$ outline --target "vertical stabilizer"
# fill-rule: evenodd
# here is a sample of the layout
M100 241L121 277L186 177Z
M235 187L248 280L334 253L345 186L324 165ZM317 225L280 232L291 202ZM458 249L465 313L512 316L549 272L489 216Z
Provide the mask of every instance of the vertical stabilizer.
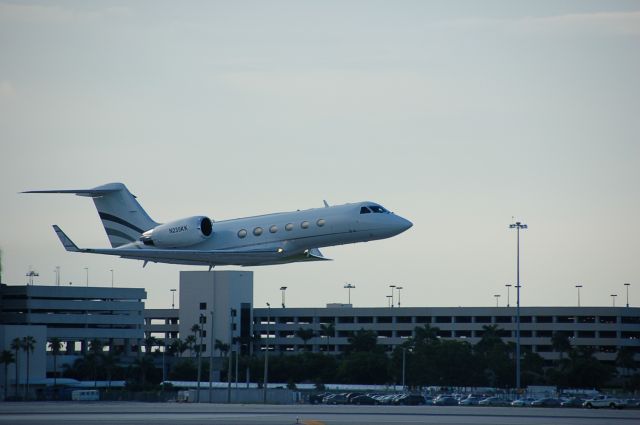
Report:
M90 189L48 190L28 191L22 193L68 193L92 198L113 249L138 239L142 233L159 225L152 220L136 200L135 196L130 193L123 183L110 183Z
M78 193L79 196L88 196L92 197L97 210L111 244L114 248L134 241L138 239L142 233L158 225L157 223L152 220L137 201L134 195L130 193L124 184L120 183L112 183L94 188L100 194L84 194Z

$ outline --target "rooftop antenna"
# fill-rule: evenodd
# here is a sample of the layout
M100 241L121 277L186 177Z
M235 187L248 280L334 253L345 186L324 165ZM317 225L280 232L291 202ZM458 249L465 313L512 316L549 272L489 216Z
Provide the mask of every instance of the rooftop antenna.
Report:
M32 266L30 264L29 268L29 272L25 275L29 278L29 282L28 285L32 286L34 283L34 277L36 277L40 275L35 271L34 271Z

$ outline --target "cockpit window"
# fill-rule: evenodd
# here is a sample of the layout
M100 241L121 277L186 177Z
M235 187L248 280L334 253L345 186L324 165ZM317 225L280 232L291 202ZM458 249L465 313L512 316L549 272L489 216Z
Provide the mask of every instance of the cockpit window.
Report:
M368 207L375 213L384 213L388 212L386 209L380 206L374 205L372 205Z
M360 210L360 214L367 214L372 212L367 208L368 207L363 206Z

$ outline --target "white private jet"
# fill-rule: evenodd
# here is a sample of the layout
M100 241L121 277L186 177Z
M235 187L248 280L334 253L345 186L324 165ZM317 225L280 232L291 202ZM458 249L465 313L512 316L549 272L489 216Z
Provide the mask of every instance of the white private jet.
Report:
M411 222L390 212L375 202L361 202L330 207L325 201L325 207L291 212L277 213L215 222L206 216L195 216L160 224L151 219L123 183L111 183L91 189L77 190L52 190L28 191L22 193L68 193L92 198L95 204L112 247L111 249L91 248L79 248L57 225L53 226L66 251L110 255L145 261L143 266L149 262L179 264L214 266L230 265L249 266L270 265L306 261L327 260L317 248L388 238L399 234L413 226Z

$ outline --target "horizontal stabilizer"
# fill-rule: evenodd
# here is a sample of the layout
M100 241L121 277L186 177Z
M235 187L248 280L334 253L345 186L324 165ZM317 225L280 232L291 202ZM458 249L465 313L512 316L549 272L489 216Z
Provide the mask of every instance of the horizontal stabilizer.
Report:
M34 193L42 193L75 194L79 196L93 197L97 197L102 196L106 194L116 192L120 190L119 188L101 189L96 188L94 189L81 189L59 190L43 190L25 191L20 193L25 193L29 194Z
M60 240L64 247L66 251L74 252L78 252L81 251L75 244L62 230L59 226L55 225L53 225L53 227Z

